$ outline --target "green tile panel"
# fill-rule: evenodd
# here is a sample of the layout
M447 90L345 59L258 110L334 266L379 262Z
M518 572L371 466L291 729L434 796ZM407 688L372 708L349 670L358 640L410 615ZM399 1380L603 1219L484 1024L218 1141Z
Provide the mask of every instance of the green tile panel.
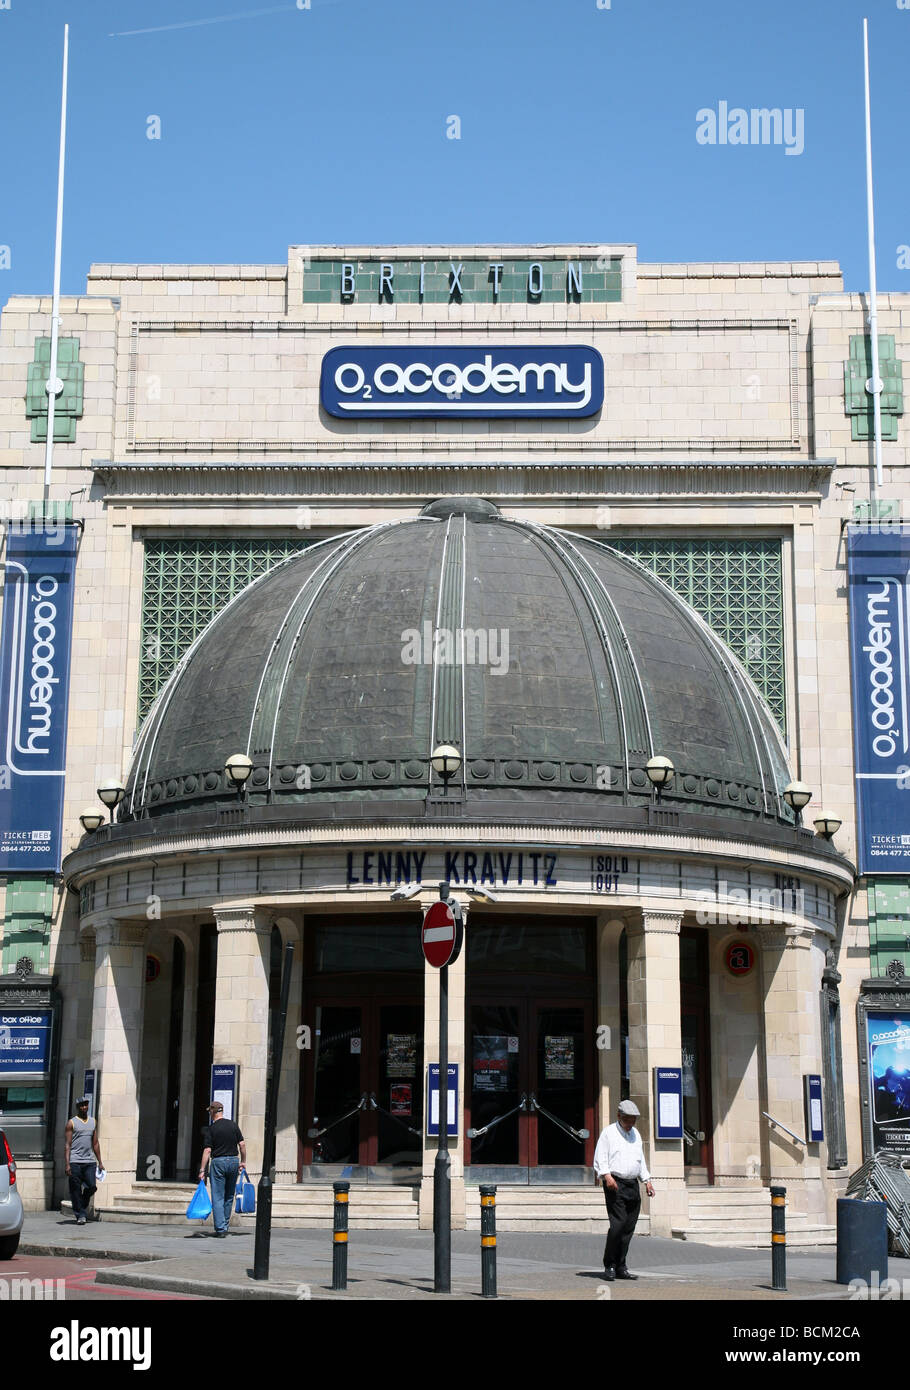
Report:
M529 272L533 259L510 260L505 256L498 262L502 267L496 296L490 258L459 260L428 260L424 262L424 293L420 294L420 260L392 261L394 291L391 298L386 287L380 302L381 262L312 261L304 270L303 303L377 303L381 302L439 304L454 302L518 303L535 304L546 303L621 302L622 292L621 257L577 259L572 262L581 278L581 293L569 288L568 261L541 258L542 288L539 296L529 293ZM341 297L342 269L345 264L353 266L355 294ZM451 294L451 265L463 266L460 296Z
M61 336L58 340L57 374L64 384L64 391L55 401L54 424L54 442L74 443L76 436L76 420L83 416L84 390L84 366L79 360L79 338ZM45 388L50 369L51 339L38 337L35 342L35 358L28 364L26 391L26 417L31 420L31 443L47 442L48 397Z

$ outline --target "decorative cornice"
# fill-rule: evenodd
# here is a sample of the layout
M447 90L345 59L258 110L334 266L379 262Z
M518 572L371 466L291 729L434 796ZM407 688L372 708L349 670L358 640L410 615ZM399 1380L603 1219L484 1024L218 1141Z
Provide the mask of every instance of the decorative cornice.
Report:
M269 935L271 931L271 922L263 919L262 911L253 903L239 905L235 904L228 906L214 906L213 911L218 935L230 933L251 932L260 935Z
M647 935L667 934L677 936L679 935L683 916L683 912L663 911L656 911L649 909L644 909L642 913L640 928ZM629 926L634 933L637 924L633 921Z
M144 946L147 940L149 928L147 923L143 924L132 920L121 920L111 917L96 920L93 924L97 960L98 953L117 946Z
M757 940L762 950L767 952L797 949L807 949L811 947L817 928L797 925L791 925L782 929L778 927L770 928L759 926L757 933Z

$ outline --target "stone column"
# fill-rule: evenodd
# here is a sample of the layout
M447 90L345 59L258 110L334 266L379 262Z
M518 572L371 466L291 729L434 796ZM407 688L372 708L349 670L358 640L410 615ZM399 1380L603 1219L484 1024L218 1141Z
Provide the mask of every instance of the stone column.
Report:
M269 914L251 904L214 909L218 940L213 1062L239 1064L239 1113L234 1117L245 1137L248 1172L255 1181L262 1172L268 1046L271 919Z
M653 1138L652 1068L663 1065L677 1067L681 1066L681 1020L679 962L679 938L682 916L680 912L643 910L640 923L629 925L628 997L630 1064L630 1098L641 1108L641 1118L636 1123L641 1133L656 1192L650 1204L651 1233L669 1237L672 1228L686 1225L688 1211L682 1141L658 1141Z
M301 1061L305 1054L299 1045L298 1027L302 1021L303 937L299 923L289 916L281 916L274 921L281 935L283 948L290 944L294 947L288 1008L277 1105L276 1166L276 1185L296 1184L298 1167L298 1133L301 1072Z
M763 1034L765 1067L766 1111L776 1120L804 1140L803 1074L822 1072L818 1002L825 951L813 949L814 930L795 926L782 929L761 929L756 935L761 948L762 981L764 993ZM817 1220L824 1220L825 1203L821 1180L820 1146L796 1144L782 1129L763 1121L767 1135L768 1176L771 1182L785 1184L789 1209L798 1214L812 1214Z
M622 919L601 917L597 922L597 1005L595 1021L595 1036L598 1064L598 1089L599 1109L596 1120L601 1129L614 1120L621 1092L622 1062L621 1044L619 947L621 935L626 924Z
M136 1176L139 1117L138 1079L140 1075L144 1009L147 925L110 918L95 923L95 957L90 1066L100 1069L100 1095L97 1111L99 1142L108 1180L97 1189L96 1206L99 1211L112 1205L112 1197L130 1190Z
M185 964L181 1043L181 1072L179 1082L178 1130L176 1172L177 1181L191 1181L197 1176L190 1166L190 1156L194 1133L204 1124L204 1116L194 1113L196 1023L198 988L198 931L175 930L173 934L180 939L185 951Z

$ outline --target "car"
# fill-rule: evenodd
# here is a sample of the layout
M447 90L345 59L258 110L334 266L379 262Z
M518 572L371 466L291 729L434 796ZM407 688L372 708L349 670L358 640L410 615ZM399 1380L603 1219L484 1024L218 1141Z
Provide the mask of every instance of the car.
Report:
M18 1248L24 1216L22 1203L16 1182L16 1165L4 1131L0 1128L0 1260L12 1259Z

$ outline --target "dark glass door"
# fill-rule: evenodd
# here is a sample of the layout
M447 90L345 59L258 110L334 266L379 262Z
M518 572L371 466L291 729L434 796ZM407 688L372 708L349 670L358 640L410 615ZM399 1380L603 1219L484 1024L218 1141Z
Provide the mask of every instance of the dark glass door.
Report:
M311 1099L304 1152L304 1165L379 1167L419 1170L422 1160L422 1106L423 1002L389 1002L365 999L355 1002L314 1002L310 1011L313 1019Z
M572 1180L593 1160L593 1058L588 1004L579 1001L536 1003L527 999L471 1003L469 1016L470 1038L466 1126L468 1130L466 1160L474 1170L496 1169L501 1180L537 1182Z

